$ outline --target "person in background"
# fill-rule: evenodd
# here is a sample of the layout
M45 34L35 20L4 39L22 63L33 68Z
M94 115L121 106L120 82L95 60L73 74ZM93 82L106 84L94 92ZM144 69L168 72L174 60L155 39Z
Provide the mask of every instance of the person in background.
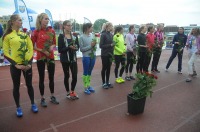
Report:
M151 71L154 72L160 73L160 71L158 69L158 65L162 50L162 48L164 41L163 27L160 23L157 27L157 31L154 33L155 37L155 47L153 49L153 57Z
M189 51L188 55L189 59L188 64L188 79L187 77L186 82L190 82L192 81L192 77L196 77L197 75L195 67L195 62L197 58L197 54L198 56L200 52L200 32L198 28L193 28L190 35L188 37L187 41L186 46Z
M84 24L83 25L83 33L80 37L80 50L82 53L83 73L82 80L83 78L84 89L84 93L90 95L90 94L95 92L94 88L92 87L91 86L91 77L92 71L94 67L96 59L96 45L97 41L94 35L92 34L93 28L91 23L86 23Z
M135 29L133 25L132 24L129 28L129 32L130 33L126 34L125 43L126 41L127 51L127 62L125 70L126 71L126 75L125 79L128 81L132 80L136 80L135 79L132 74L132 73L134 62L136 58L136 41L137 39L135 33L134 34Z
M75 93L75 89L77 82L78 67L77 66L77 57L76 52L79 48L78 37L73 35L71 31L72 29L72 24L69 20L65 20L63 23L63 34L60 34L58 38L58 50L60 54L60 62L61 62L64 74L64 82L65 88L67 92L67 96L65 96L69 99L78 99L78 96L76 92ZM70 68L72 76L71 88L71 92L70 93L69 86L69 79L70 75L69 72L69 68Z
M138 51L138 59L137 63L136 68L137 73L141 73L145 72L145 67L146 69L145 62L147 55L147 50L148 46L146 44L146 36L145 34L147 30L146 26L141 26L139 30L139 34L137 38L139 48Z
M32 84L32 66L33 50L33 46L30 38L27 34L20 31L20 29L22 26L22 20L20 16L18 15L11 15L10 19L7 24L7 28L4 35L2 39L3 41L3 45L4 55L7 60L11 63L10 67L10 71L13 83L13 96L17 107L16 114L19 117L23 116L22 107L21 109L20 102L20 94L19 90L20 86L21 72L23 73L28 91L28 94L31 101L31 108L34 113L38 112L38 109L34 101L34 90ZM25 48L23 45L24 50L22 51L20 50L22 46L21 42L25 42ZM26 57L22 58L18 56L22 54Z
M0 39L3 35L3 28L1 22L0 25Z
M173 60L176 56L178 53L178 74L182 74L182 61L183 51L186 44L187 38L187 37L184 33L184 29L183 27L179 27L178 32L175 36L174 35L173 41L172 43L174 44L171 56L170 57L166 66L166 67L165 71L167 72Z
M101 73L102 81L102 88L106 89L111 88L114 86L109 82L110 76L110 71L112 63L113 49L114 46L113 41L113 34L112 36L111 32L113 28L113 27L112 23L108 22L106 23L105 24L105 30L106 31L102 32L100 39L100 45L99 45L101 49L101 53L102 67Z
M114 50L115 66L115 71L114 69L115 73L116 83L124 83L125 81L122 77L125 67L125 59L126 49L123 33L123 28L121 26L117 26L116 28L115 26L114 37L113 35ZM120 72L118 75L118 70L120 66L121 63L121 67Z
M51 28L53 27L48 27L49 19L47 14L43 13L42 13L38 15L36 21L36 28L33 32L31 37L34 47L34 48L37 52L37 65L39 76L39 86L41 98L41 106L46 107L47 107L47 104L45 100L44 94L44 90L45 86L44 87L45 69L45 64L47 64L47 68L49 77L49 86L51 94L50 101L54 104L59 104L59 103L54 95L54 78L55 68L54 55L53 48L54 48L56 44L56 40L55 31Z
M148 34L146 36L146 40L148 48L147 50L147 54L145 62L145 71L148 72L148 68L151 60L153 49L153 48L155 41L154 42L155 38L154 31L154 27L153 26L149 26L148 29Z

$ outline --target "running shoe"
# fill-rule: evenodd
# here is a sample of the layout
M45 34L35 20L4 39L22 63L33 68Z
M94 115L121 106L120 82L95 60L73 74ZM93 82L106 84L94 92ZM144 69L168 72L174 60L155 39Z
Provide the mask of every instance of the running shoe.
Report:
M59 103L56 98L57 97L51 96L51 100L50 101L54 104L59 104Z
M21 107L18 107L16 111L17 118L18 117L22 117L23 115L23 113Z

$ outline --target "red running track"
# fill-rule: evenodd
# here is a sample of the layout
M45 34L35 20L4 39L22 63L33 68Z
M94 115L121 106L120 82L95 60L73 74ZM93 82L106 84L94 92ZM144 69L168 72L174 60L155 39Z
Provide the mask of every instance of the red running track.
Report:
M73 101L66 99L66 93L63 82L63 73L61 65L59 61L56 62L55 83L55 94L61 104L57 105L51 104L49 101L50 92L48 86L48 77L46 73L45 81L45 94L48 104L48 108L42 108L40 105L40 98L38 84L38 74L36 64L33 64L33 84L35 92L35 99L40 111L36 114L32 113L30 109L30 102L24 82L23 76L21 80L22 83L20 89L21 97L21 105L24 115L22 118L17 118L15 114L16 109L12 93L12 83L9 71L9 66L4 67L0 67L0 132L199 132L200 130L200 83L199 78L200 72L199 68L200 64L200 59L197 60L196 67L198 76L190 83L186 83L185 80L187 76L187 53L184 53L183 60L183 75L177 74L177 57L173 62L168 72L163 71L171 53L171 50L163 50L159 64L159 69L162 73L157 74L158 78L157 86L154 89L153 97L147 99L144 113L136 116L131 115L127 115L127 94L130 93L134 81L125 82L124 84L115 84L114 81L114 65L112 66L111 75L111 81L114 85L114 88L106 90L101 88L101 60L98 56L92 75L92 86L94 86L96 93L89 95L85 95L83 92L83 88L81 76L82 74L82 64L81 59L78 59L79 72L78 73L78 81L76 90L80 98L79 100Z

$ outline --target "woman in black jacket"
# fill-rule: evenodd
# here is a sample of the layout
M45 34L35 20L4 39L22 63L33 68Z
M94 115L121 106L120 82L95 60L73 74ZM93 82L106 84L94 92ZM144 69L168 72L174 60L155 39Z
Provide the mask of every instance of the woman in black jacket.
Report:
M67 93L67 98L70 99L78 99L78 95L74 92L77 82L77 76L78 72L77 61L77 57L76 52L79 48L78 38L76 34L72 35L71 28L72 30L72 25L70 21L69 20L65 20L63 23L63 34L60 34L58 38L58 50L60 54L60 59L62 66L64 74L64 83ZM71 91L70 93L69 86L69 79L70 75L69 72L69 68L71 70L72 78L71 87Z
M111 32L113 30L113 26L112 23L108 22L105 25L105 29L102 33L100 39L101 56L102 62L102 68L101 72L102 80L102 88L109 89L107 88L112 88L113 86L109 81L110 75L110 71L112 62L113 50L113 36Z

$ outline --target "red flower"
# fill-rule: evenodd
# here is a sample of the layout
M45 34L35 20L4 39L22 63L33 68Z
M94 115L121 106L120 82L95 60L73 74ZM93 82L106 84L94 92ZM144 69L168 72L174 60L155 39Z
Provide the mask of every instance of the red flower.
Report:
M23 28L23 32L26 33L27 32L27 28Z
M73 36L77 36L78 34L75 32L72 33Z
M100 34L99 33L95 33L95 37L100 37Z
M49 29L52 29L52 26L48 26Z
M153 77L156 79L158 79L158 77L156 76Z

